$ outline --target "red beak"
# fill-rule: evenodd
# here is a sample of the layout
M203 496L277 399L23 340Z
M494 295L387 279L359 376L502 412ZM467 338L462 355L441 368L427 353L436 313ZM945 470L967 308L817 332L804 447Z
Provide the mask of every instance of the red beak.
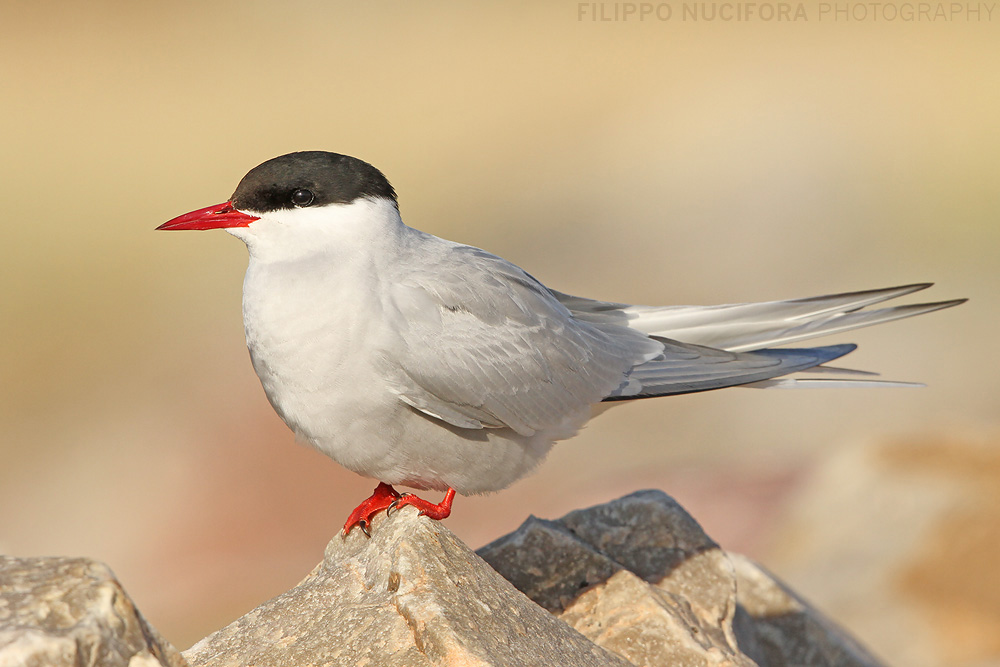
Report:
M238 227L247 227L251 223L259 218L235 210L229 201L197 210L177 217L157 227L156 230L203 230Z

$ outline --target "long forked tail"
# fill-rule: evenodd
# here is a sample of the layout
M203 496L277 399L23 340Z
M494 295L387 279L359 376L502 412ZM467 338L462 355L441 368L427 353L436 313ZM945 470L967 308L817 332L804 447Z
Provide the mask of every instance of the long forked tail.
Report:
M556 297L579 318L599 323L625 325L653 336L735 353L756 352L778 356L786 351L772 348L805 340L931 312L961 304L965 299L893 306L871 309L867 307L929 288L930 282L895 287L780 301L709 306L642 306L595 301L557 293ZM814 377L804 378L777 373L770 378L735 384L764 388L790 388L836 386L922 386L912 383L872 380L873 373L815 365L808 369L795 369L787 372L799 374L804 370Z
M958 305L967 300L962 299L870 309L866 307L929 288L931 282L896 287L780 301L708 306L647 306L607 303L556 294L576 316L586 319L623 324L647 334L736 352L758 350L922 314Z

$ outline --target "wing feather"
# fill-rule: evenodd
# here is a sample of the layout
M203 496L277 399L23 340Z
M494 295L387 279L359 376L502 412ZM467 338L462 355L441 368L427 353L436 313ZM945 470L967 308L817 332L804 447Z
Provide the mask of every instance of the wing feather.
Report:
M423 245L419 262L411 262L390 288L392 306L398 311L397 334L380 356L379 370L400 399L417 409L461 428L509 427L526 436L558 424L598 402L625 383L630 368L659 355L664 345L638 331L577 320L546 287L517 267L480 249L443 242L430 249Z
M809 369L847 354L857 348L853 343L814 348L769 349L745 353L737 353L661 339L665 346L663 356L638 365L630 372L627 384L607 397L606 401L634 399L705 391L759 382Z

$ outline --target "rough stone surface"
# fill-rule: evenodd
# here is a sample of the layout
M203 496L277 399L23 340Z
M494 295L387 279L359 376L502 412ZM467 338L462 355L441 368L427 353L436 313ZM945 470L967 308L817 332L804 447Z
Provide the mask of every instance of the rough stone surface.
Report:
M0 667L76 667L98 665L102 667L182 667L186 665L179 653L153 630L141 616L110 570L103 564L83 558L19 558L0 556Z
M480 549L479 554L523 592L601 646L620 655L636 665L727 665L863 667L881 664L823 616L787 591L785 587L749 560L725 553L675 501L659 491L642 491L607 504L571 513L556 522L531 518L516 531Z
M376 519L371 540L355 529L346 539L335 537L328 545L323 563L295 588L271 600L190 648L184 655L194 667L252 665L363 665L420 667L426 665L524 665L625 666L629 663L602 649L529 600L461 543L443 524L419 517L413 508L405 508L390 517Z

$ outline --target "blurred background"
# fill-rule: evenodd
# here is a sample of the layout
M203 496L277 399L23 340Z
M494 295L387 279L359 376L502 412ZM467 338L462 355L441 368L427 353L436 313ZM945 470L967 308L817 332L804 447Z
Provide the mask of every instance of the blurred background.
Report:
M181 649L293 585L314 566L349 512L375 486L296 442L267 404L244 349L240 299L246 248L226 233L153 233L167 218L227 199L244 173L267 158L295 150L324 149L361 157L383 169L398 191L404 221L427 232L490 249L563 292L632 303L718 303L780 299L925 281L938 283L918 299L973 298L961 307L836 338L861 344L846 365L929 385L922 389L773 391L731 390L619 406L557 449L538 473L496 496L458 499L447 525L475 548L515 528L529 513L548 518L650 486L677 497L722 545L758 559L893 664L1000 665L1000 456L997 333L1000 278L1000 39L1000 12L990 3L950 3L944 19L908 21L856 8L835 17L809 2L797 22L750 16L683 21L683 2L670 2L671 20L622 16L623 5L567 2L130 2L88 2L0 4L0 218L4 240L0 262L0 551L17 555L88 556L108 562L150 621Z

